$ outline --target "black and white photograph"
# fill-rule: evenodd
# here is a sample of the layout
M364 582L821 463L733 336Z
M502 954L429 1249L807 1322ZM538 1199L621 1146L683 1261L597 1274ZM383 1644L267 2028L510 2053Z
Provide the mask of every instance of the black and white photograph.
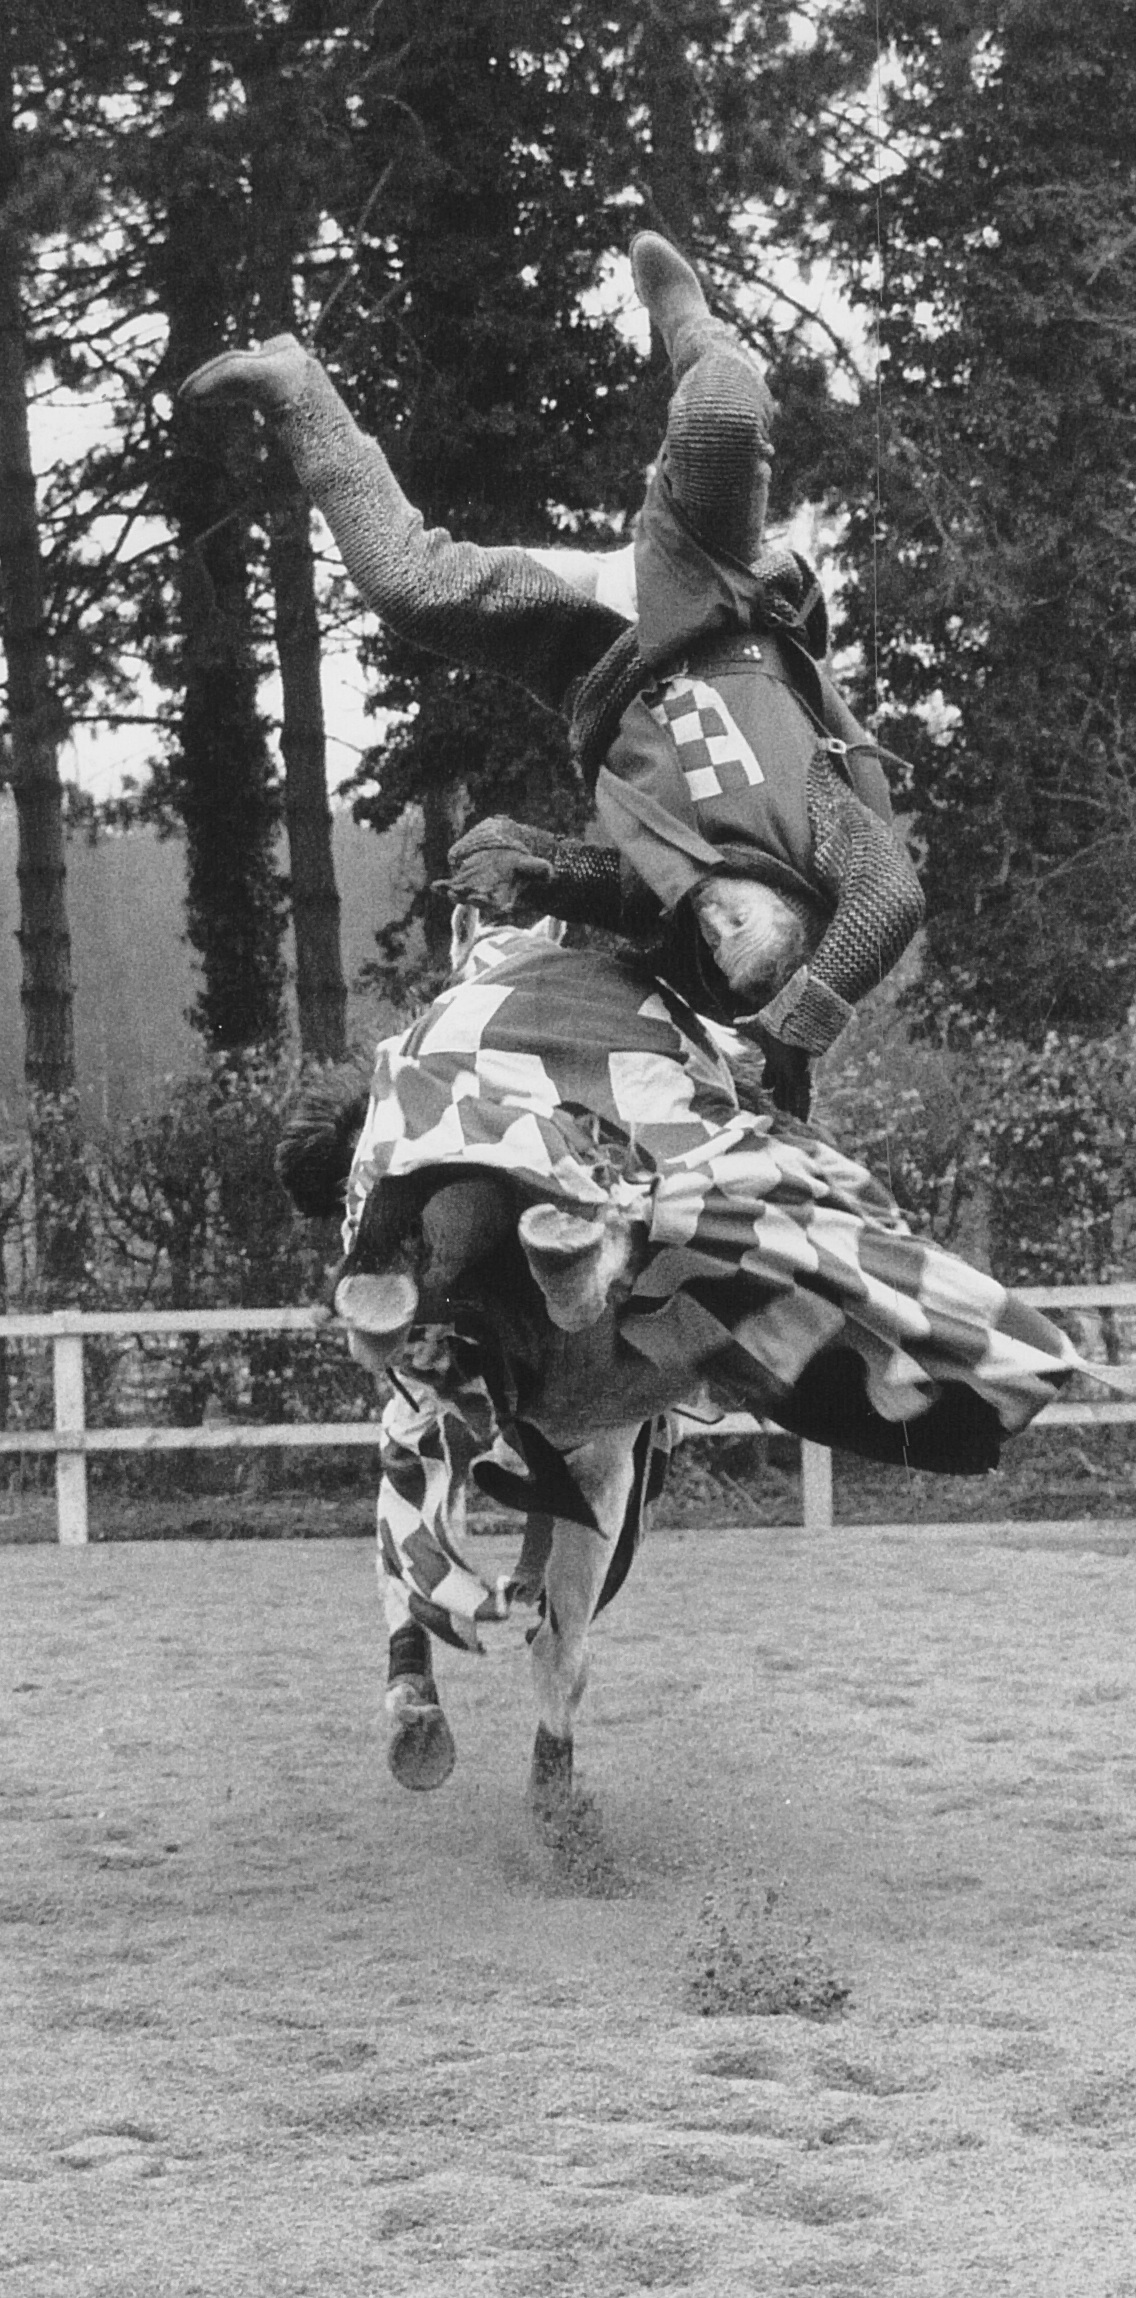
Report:
M275 0L0 0L0 2293L27 2298L1136 2298L1136 0Z

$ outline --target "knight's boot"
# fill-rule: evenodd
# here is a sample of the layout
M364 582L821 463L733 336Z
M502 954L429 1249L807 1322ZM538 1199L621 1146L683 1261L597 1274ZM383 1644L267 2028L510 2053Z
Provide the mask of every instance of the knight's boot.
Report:
M389 1722L388 1765L400 1786L421 1793L441 1787L452 1773L456 1760L455 1744L442 1708L432 1671L428 1634L414 1621L394 1633L390 1641L390 1677L384 1703Z
M653 231L638 234L631 243L630 256L635 287L665 348L675 379L679 380L713 341L737 342L733 329L713 317L694 269L671 243Z
M518 1222L518 1234L530 1270L545 1299L551 1321L561 1330L577 1333L598 1323L607 1308L612 1287L630 1264L632 1245L632 1224L620 1218L579 1216L549 1203L529 1207Z
M234 349L218 355L197 368L183 381L176 396L191 405L217 400L250 404L268 412L280 412L290 406L302 387L310 361L308 353L293 334L287 333L271 338L258 349Z

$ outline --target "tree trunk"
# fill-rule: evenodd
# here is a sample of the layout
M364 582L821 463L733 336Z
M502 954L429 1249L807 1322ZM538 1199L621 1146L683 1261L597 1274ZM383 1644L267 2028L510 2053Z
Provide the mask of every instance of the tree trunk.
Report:
M20 234L5 218L20 173L11 57L0 49L0 611L8 677L8 725L11 781L17 810L21 980L39 1291L47 1304L79 1298L87 1260L86 1184L75 1083L71 957L67 916L64 825L58 749L65 722L52 684L35 482L30 451L22 279L25 250Z
M696 161L694 108L695 74L688 56L687 20L690 0L655 0L644 28L644 86L650 121L651 155L648 185L651 225L691 256L695 208Z
M320 659L320 638L308 502L281 447L272 439L267 454L269 569L274 605L274 635L282 682L281 742L301 1046L305 1054L321 1061L342 1059L346 1050L347 995L342 966L340 903L334 870ZM294 138L304 130L293 99L295 83L281 77L273 49L261 49L260 68L248 73L252 136L252 265L258 329L262 339L295 328L293 268L305 221L296 208Z
M694 72L687 53L686 21L690 0L655 0L644 26L644 87L650 123L651 154L647 185L650 224L692 258L695 211L696 157L694 111ZM653 324L651 330L651 381L660 431L665 427L666 411L672 387L670 364L661 338Z
M283 699L281 747L285 775L284 798L296 957L296 987L302 1052L322 1061L343 1059L346 1049L347 995L341 956L341 909L334 868L331 812L327 794L325 729L321 688L320 643L310 531L310 510L289 466L272 489L269 561L274 603L274 634L281 675Z
M35 482L30 453L22 292L23 247L16 230L4 226L4 208L15 188L19 171L10 62L0 58L0 592L7 673L11 780L17 810L22 974L21 995L25 1021L25 1073L30 1094L59 1096L71 1093L75 1083L70 942L65 902L65 849L58 745L63 729L49 662Z
M252 421L243 409L175 407L165 502L178 539L183 706L172 776L187 837L188 937L201 956L205 983L193 1017L217 1051L234 1051L277 1038L282 1015L282 889L273 864L277 809L257 700L258 675L248 583L248 532L252 470ZM167 232L159 264L161 297L170 324L166 365L171 387L221 347L240 253L243 191L226 144L213 133L210 16L204 0L185 0L183 61L165 141Z

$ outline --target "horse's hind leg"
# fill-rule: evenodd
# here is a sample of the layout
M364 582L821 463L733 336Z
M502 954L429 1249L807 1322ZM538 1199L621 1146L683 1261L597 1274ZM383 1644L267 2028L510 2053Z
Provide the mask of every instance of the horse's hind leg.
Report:
M442 1786L452 1773L456 1759L455 1744L441 1705L433 1673L430 1639L427 1631L407 1615L390 1632L388 1680L385 1702L389 1728L387 1763L398 1784L412 1791L428 1791Z
M538 1722L530 1776L530 1798L535 1815L546 1820L567 1809L571 1796L574 1722L588 1678L587 1637L626 1510L633 1480L633 1446L637 1428L606 1431L598 1439L565 1455L566 1462L597 1520L599 1531L558 1518L544 1577L544 1616L531 1644Z

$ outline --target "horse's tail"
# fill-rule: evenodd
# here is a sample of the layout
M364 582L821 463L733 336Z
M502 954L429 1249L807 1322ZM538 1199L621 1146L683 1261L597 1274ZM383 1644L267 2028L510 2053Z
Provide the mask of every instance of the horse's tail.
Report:
M286 1124L275 1158L276 1173L301 1214L308 1219L342 1216L345 1190L355 1147L366 1117L369 1100L369 1084L358 1067L350 1064L324 1071L307 1082Z

